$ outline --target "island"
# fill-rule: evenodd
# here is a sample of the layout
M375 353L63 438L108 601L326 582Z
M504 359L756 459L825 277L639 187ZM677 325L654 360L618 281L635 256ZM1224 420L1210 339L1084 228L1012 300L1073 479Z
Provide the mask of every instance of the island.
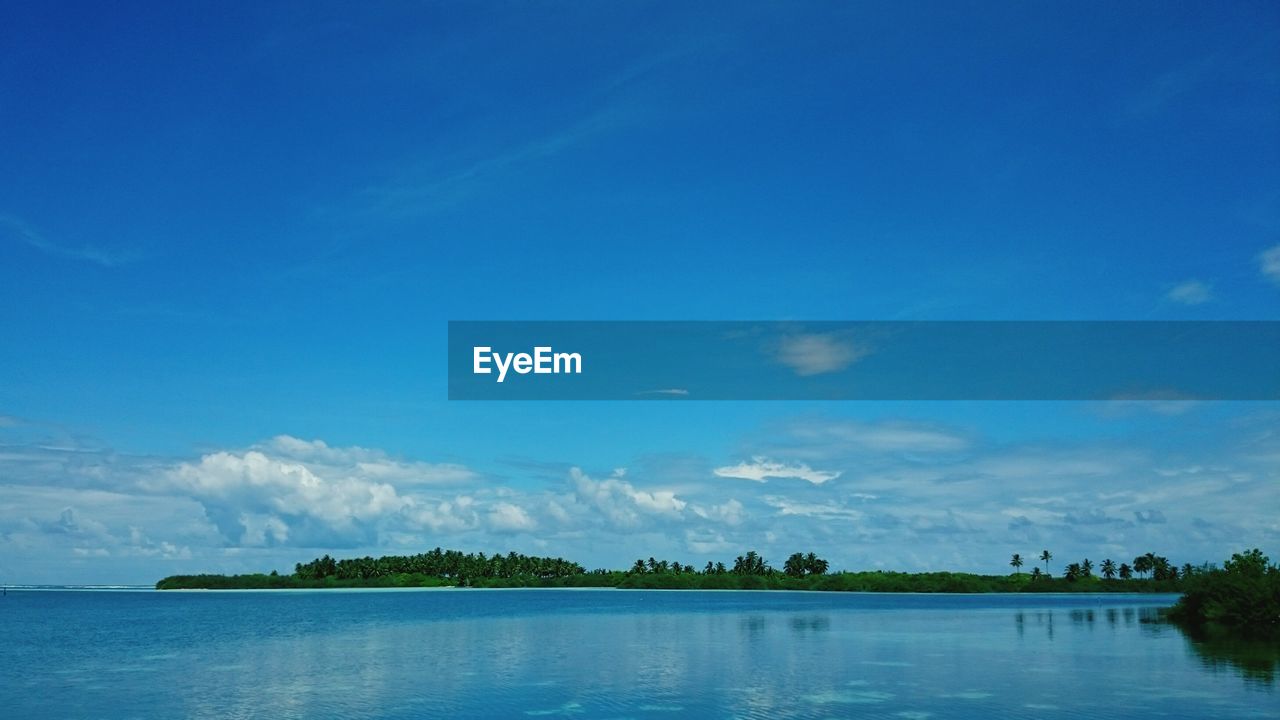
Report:
M958 572L903 572L880 570L829 572L829 562L812 552L791 554L778 570L754 550L737 556L731 564L708 562L701 568L677 561L641 558L627 570L586 569L581 564L561 558L530 556L514 552L489 554L437 549L414 555L335 559L327 555L295 566L293 574L280 573L175 575L159 580L156 589L289 589L437 587L484 588L599 588L717 590L784 590L945 593L1070 592L1178 593L1200 576L1216 571L1211 565L1177 567L1163 557L1150 552L1134 559L1132 564L1105 560L1096 565L1088 559L1065 565L1061 577L1050 574L1051 552L1042 550L1037 559L1046 565L1023 572L1024 558L1014 553L1009 562L1015 572L1003 576Z

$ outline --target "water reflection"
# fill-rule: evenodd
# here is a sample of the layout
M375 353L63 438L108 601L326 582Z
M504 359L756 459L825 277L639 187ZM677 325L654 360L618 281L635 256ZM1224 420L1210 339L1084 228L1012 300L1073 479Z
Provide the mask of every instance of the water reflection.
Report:
M1100 618L1112 627L1150 624L1152 632L1158 632L1157 626L1165 625L1160 608L1150 607L1097 609L1091 608L1077 608L1068 610L1065 614L1071 625L1088 629L1097 624ZM1030 617L1032 624L1044 628L1047 635L1052 636L1055 616L1063 613L1052 610L1035 611L1031 614L1019 609L1013 616L1015 626L1019 634L1023 633Z
M1183 637L1203 668L1215 673L1233 673L1252 685L1266 687L1274 686L1280 671L1280 638L1263 639L1247 637L1238 632L1223 628L1199 629L1185 628L1168 622L1159 607L1104 608L1100 615L1109 628L1139 626L1142 635L1154 638L1177 635ZM1052 610L1030 613L1020 610L1013 614L1015 630L1019 639L1025 636L1030 615L1032 625L1040 629L1048 640L1054 640L1053 622L1055 614ZM1091 630L1099 621L1099 613L1092 609L1070 609L1066 614L1072 626Z
M1054 627L1053 623L1054 613L1051 611L1037 611L1030 614L1031 622L1038 630L1042 631L1047 638L1052 640L1054 635ZM1019 637L1024 637L1027 623L1028 613L1023 611L1019 611L1014 614L1015 627Z
M790 622L790 626L792 630L799 633L808 632L816 632L828 630L831 624L831 620L829 616L825 615L813 615L809 616L796 616L791 618Z
M1144 622L1165 599L1052 597L868 595L841 593L711 593L544 591L484 592L90 596L78 593L10 599L0 625L8 646L0 664L0 706L12 717L94 718L106 707L119 717L417 720L424 718L482 717L608 719L612 718L814 720L841 717L978 719L1076 717L1105 720L1279 716L1273 685L1277 670L1275 649L1198 637L1185 642L1176 629Z
M1246 683L1270 687L1275 685L1277 674L1280 669L1280 637L1265 640L1245 638L1236 633L1219 629L1183 630L1188 645L1199 660L1202 667L1214 673L1233 672L1243 677Z
M739 624L743 634L753 639L762 636L767 626L767 619L762 615L748 615L741 618Z

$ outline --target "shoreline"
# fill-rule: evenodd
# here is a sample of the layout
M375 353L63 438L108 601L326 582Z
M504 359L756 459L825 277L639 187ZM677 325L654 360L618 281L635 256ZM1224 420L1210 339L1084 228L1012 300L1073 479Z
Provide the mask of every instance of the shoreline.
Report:
M345 587L323 588L178 588L163 590L145 586L82 587L76 586L8 586L8 590L19 592L78 592L180 594L233 594L264 593L287 594L312 593L340 594L359 593L400 593L457 591L474 592L593 592L647 593L762 594L800 594L823 595L976 597L993 596L1024 597L1079 597L1116 598L1159 597L1178 598L1184 593L1172 591L1128 592L1114 591L1038 592L947 592L791 589L748 589L581 587L472 587L450 586L415 587Z

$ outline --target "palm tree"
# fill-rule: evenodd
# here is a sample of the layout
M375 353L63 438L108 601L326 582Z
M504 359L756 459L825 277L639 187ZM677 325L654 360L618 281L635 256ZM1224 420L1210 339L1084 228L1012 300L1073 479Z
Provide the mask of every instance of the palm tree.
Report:
M1019 553L1014 553L1011 558L1010 565L1015 568L1015 572L1020 578L1020 568L1024 565L1023 560Z
M1042 560L1045 564L1045 574L1048 575L1048 570L1049 568L1048 563L1053 557L1050 551L1046 550L1043 550L1040 556L1040 560Z
M1126 580L1131 579L1133 571L1129 564L1125 563L1121 563L1118 570L1119 579Z
M1135 557L1133 561L1133 570L1141 575L1150 572L1153 568L1154 562L1154 556L1151 552L1147 554Z
M1153 575L1156 580L1176 579L1176 567L1170 564L1168 559L1162 556L1152 556L1152 567Z
M810 552L805 555L804 562L808 573L811 574L821 575L826 573L829 567L828 561L817 556L814 552Z
M1081 564L1082 576L1085 577L1091 577L1092 574L1093 564L1087 557Z
M793 554L784 562L784 573L793 577L804 577L806 570L804 555L798 552Z
M812 560L808 560L810 572L813 574L822 575L828 572L829 567L829 563L826 559L815 557L813 557ZM813 556L813 552L808 555Z
M1116 573L1117 568L1114 562L1110 558L1104 560L1100 567L1101 572L1106 579L1113 579Z
M1043 574L1039 567L1034 567L1030 574L1032 581L1036 581L1040 579Z

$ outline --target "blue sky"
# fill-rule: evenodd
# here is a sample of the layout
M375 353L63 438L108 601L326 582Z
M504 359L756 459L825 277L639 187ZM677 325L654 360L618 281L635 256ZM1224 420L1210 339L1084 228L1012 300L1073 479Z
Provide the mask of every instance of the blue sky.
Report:
M1272 403L447 403L445 327L449 319L947 320L952 319L1280 319L1280 12L1274 4L736 4L731 11L652 4L324 5L121 7L44 3L8 10L0 40L0 580L18 582L150 581L168 572L289 567L316 554L413 550L435 546L559 553L591 564L624 565L637 553L700 562L756 547L772 558L812 547L840 566L1001 570L1009 552L1125 558L1151 550L1193 563L1279 540L1280 425Z

